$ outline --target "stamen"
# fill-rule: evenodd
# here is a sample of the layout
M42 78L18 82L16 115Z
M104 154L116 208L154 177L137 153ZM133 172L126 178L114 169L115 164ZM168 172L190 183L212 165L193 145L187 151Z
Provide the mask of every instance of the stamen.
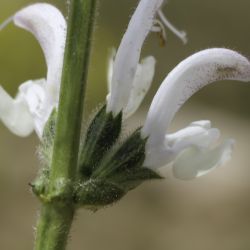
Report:
M157 36L158 34L160 40L160 44L162 47L165 46L167 38L165 27L162 22L156 19L154 20L154 24L152 28L151 27L151 32L153 32L157 33Z
M175 35L181 39L184 44L188 43L187 42L187 38L186 33L185 31L180 31L171 23L170 22L165 16L161 10L158 10L157 12L159 16L159 17L165 26L169 28Z
M0 24L0 31L2 31L7 25L13 21L13 17L15 16L10 16L10 17L5 20L5 21Z

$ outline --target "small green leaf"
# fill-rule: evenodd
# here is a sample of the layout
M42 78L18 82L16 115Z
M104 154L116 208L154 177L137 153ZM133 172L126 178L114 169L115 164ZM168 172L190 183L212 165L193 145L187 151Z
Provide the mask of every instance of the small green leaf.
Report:
M159 174L152 170L144 167L140 167L136 168L128 169L117 174L113 176L112 177L112 181L118 185L120 187L126 192L135 188L141 184L145 181L150 180L162 179L163 177L162 178Z
M81 206L92 209L92 210L96 210L100 208L111 204L121 199L125 192L120 188L114 184L109 182L106 182L102 180L95 179L91 179L87 181L78 185L75 192L75 201L77 205L77 206Z
M104 155L114 144L117 140L121 132L122 114L123 113L119 113L115 118L112 113L106 113L106 105L101 108L92 121L87 131L85 141L80 151L80 158L79 168L80 172L85 176L90 176L94 169L96 169Z
M140 129L138 129L130 136L129 136L121 146L104 160L103 164L93 173L92 177L97 178L107 178L117 173L118 173L134 168L141 167L144 161L145 157L145 147L146 139L142 139L140 131Z

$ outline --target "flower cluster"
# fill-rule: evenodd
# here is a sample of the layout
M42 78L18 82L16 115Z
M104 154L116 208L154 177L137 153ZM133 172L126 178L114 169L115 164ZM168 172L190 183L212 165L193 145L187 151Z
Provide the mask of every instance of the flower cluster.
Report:
M208 84L220 80L237 80L245 82L250 81L250 63L245 57L234 51L222 48L205 49L189 57L176 66L166 77L162 83L153 100L146 118L145 124L134 132L126 139L121 139L122 125L123 120L135 113L150 87L154 76L156 60L152 55L140 60L141 50L145 40L150 32L160 32L161 36L165 38L165 26L169 28L185 42L185 33L179 31L167 20L162 11L163 0L141 0L130 21L117 52L113 53L109 63L108 80L109 91L105 105L97 112L85 134L79 157L79 171L81 179L76 188L76 196L79 203L91 205L103 205L111 203L144 181L150 179L161 178L156 171L160 168L171 165L175 177L181 179L190 179L203 175L212 169L221 165L230 159L234 141L230 138L219 144L220 132L217 128L213 128L210 121L196 121L184 128L174 133L167 133L168 128L176 113L185 102L196 92ZM16 13L11 19L16 25L29 31L37 38L44 52L48 70L46 79L25 82L21 84L14 100L0 87L0 117L3 123L14 133L21 136L28 136L34 129L43 142L46 135L45 129L52 111L57 109L67 28L65 20L61 13L54 7L48 4L38 3L27 7Z
M234 141L230 138L219 145L216 145L220 136L220 131L215 128L211 128L211 121L197 121L192 123L187 127L171 135L166 132L175 114L188 98L200 89L210 83L220 80L238 80L246 82L250 80L250 63L246 58L234 51L226 49L215 48L201 51L191 56L183 61L170 72L161 85L153 100L144 125L141 132L142 138L147 138L144 166L154 170L169 164L173 165L173 170L175 177L182 179L190 179L205 174L210 170L222 164L230 158ZM154 73L155 59L151 56L146 58L139 63L142 46L146 37L156 22L155 20L157 13L163 20L163 15L160 10L163 0L154 1L146 0L142 0L132 17L114 60L110 65L110 93L107 99L107 112L111 110L114 115L123 110L124 118L132 114L136 111L148 90L152 81Z

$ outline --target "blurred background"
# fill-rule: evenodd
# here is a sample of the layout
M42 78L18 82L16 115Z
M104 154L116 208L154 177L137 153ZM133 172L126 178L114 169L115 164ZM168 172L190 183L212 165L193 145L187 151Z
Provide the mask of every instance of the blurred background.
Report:
M249 84L228 81L210 85L191 98L178 113L172 125L172 131L182 128L194 120L209 119L213 122L213 126L221 129L224 138L233 137L237 143L230 163L201 178L186 182L174 179L170 171L166 171L166 180L144 184L130 193L116 205L94 213L82 210L78 212L72 230L68 249L108 250L112 249L125 250L250 250L250 168L249 164L250 90ZM167 32L168 38L166 46L162 48L155 33L149 36L143 51L143 55L153 54L157 60L157 68L153 86L139 111L127 124L134 127L142 124L151 100L159 85L169 71L178 63L191 54L202 49L212 47L224 47L234 49L250 57L250 19L249 15L250 1L244 0L169 0L163 11L178 28L187 31L189 40L188 44L184 46L171 32ZM23 250L32 249L35 224L38 214L39 203L31 193L28 185L35 177L39 165L36 155L39 142L35 135L25 138L19 138L10 133L1 123L0 125L0 249ZM85 116L89 115L92 109L105 100L107 61L110 48L118 46L129 19L138 1L134 0L100 0L96 25L87 94ZM11 24L0 32L0 82L9 93L14 96L20 83L32 79L44 77L46 73L46 67L40 47L33 36ZM0 0L0 23L24 6L36 1L20 0ZM46 1L58 6L66 15L67 11L66 0L51 1Z

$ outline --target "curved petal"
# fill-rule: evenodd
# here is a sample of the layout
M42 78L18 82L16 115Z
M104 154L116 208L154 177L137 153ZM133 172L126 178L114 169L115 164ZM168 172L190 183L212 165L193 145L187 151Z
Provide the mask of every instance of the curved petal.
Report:
M53 6L49 4L43 3L37 3L24 8L16 13L13 18L14 23L18 26L32 33L36 38L40 44L43 50L45 57L47 65L48 70L47 75L47 83L48 93L53 101L58 101L63 61L64 52L66 36L66 22L63 16L59 10Z
M234 140L229 139L220 145L212 149L201 150L197 148L193 147L187 149L181 153L176 159L173 164L173 172L175 177L179 179L186 180L192 179L203 175L209 172L213 169L222 165L231 159L232 149L234 144Z
M19 136L23 136L23 137L27 136L32 133L32 132L34 128L33 119L30 113L27 105L24 99L20 96L18 96L14 99L8 95L8 94L0 85L0 118L1 120L10 131Z
M154 98L147 116L145 124L142 131L142 135L145 137L149 136L148 143L153 146L163 142L166 131L175 114L184 103L188 99L201 88L212 82L220 80L238 80L246 82L250 80L250 63L245 57L234 51L226 49L208 49L197 53L189 57L180 63L166 78L161 85Z
M126 118L132 115L139 107L150 87L154 76L155 70L155 65L156 61L154 57L153 56L149 56L149 57L144 58L140 64L138 64L136 72L130 93L129 100L127 105L124 109L124 117Z
M127 30L124 35L115 58L114 67L114 72L112 77L111 90L111 95L108 99L107 112L112 111L114 115L118 114L128 103L131 88L136 73L137 65L139 61L142 46L145 40L153 25L153 22L156 12L159 8L163 2L163 0L141 0L135 12L132 17L128 26Z
M191 147L195 147L201 150L205 150L213 145L219 139L220 135L220 131L216 128L211 128L211 124L210 121L197 121L190 124L189 126L174 133L165 135L163 143L153 146L147 143L146 146L146 156L144 164L146 166L153 169L161 167L173 161L177 156L179 154L184 150Z

